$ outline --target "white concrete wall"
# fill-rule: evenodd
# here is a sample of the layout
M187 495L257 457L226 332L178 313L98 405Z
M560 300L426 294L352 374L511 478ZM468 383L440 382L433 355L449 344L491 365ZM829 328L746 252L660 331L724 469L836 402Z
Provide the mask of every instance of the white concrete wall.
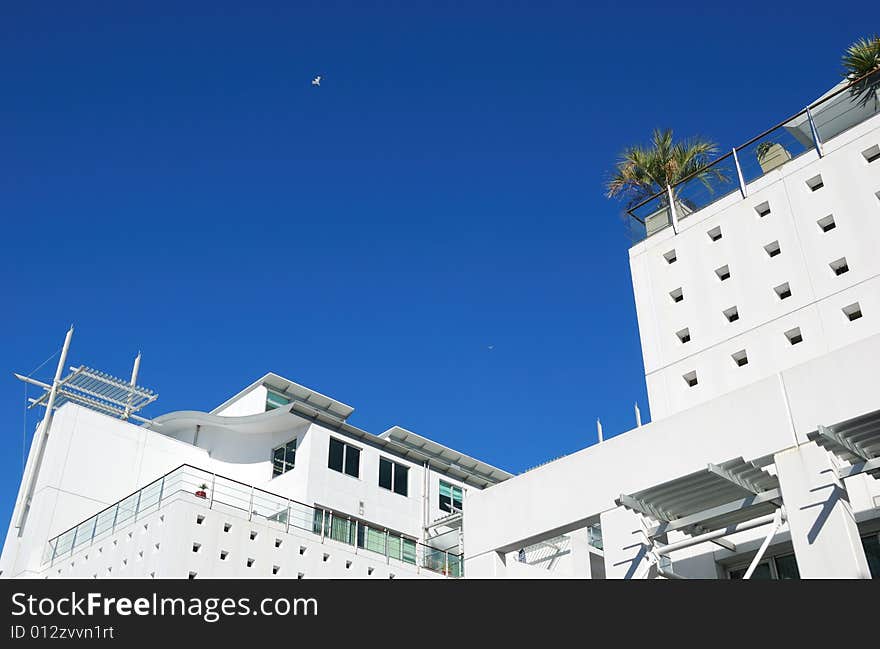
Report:
M287 532L283 525L259 520L248 521L245 513L235 509L219 507L208 509L204 502L194 498L176 497L172 502L80 548L69 556L57 558L31 576L44 578L158 578L185 579L194 571L197 578L276 578L280 579L343 578L376 579L401 578L443 578L439 574L393 559L328 539L294 528ZM197 553L192 551L196 542L199 546ZM227 552L226 558L221 560L221 551ZM256 532L256 538L250 539L252 532Z
M812 150L749 185L747 199L736 192L680 221L678 235L669 228L630 248L630 260L652 419L658 420L772 374L880 332L880 257L873 251L880 236L880 160L869 164L861 152L880 142L880 115L827 142L822 159ZM840 310L856 301L862 306L863 318L850 322ZM804 341L792 347L784 336L784 332L800 326ZM828 263L846 257L850 271L836 277ZM836 228L826 233L819 228L816 221L830 214L834 216ZM793 296L780 301L772 289L788 281ZM813 193L804 181L821 173L825 187ZM744 349L748 353L749 365L737 367L730 355ZM778 240L782 254L769 258L763 246ZM721 312L736 305L740 319L730 324ZM722 283L713 271L728 264L732 276ZM699 384L690 388L682 377L696 370ZM772 212L760 218L754 207L767 201ZM682 344L675 333L687 326L692 340ZM723 238L713 242L706 233L719 225ZM675 303L668 294L681 287L685 300ZM669 265L663 255L674 248L678 261Z
M251 415L261 413L266 411L267 388L263 385L257 385L250 391L240 397L232 403L215 413L221 416L234 417Z
M496 555L528 545L535 540L582 527L589 520L602 515L606 570L609 577L633 576L629 562L638 554L641 528L637 517L616 507L614 501L620 494L632 493L736 457L755 460L807 443L806 434L816 429L817 424L832 424L880 408L880 401L877 397L875 359L880 358L880 335L876 335L684 411L633 430L472 495L465 511L466 547L466 573L469 577L506 576L506 568ZM862 476L846 481L855 485L850 501L855 511L872 511L880 494L880 482ZM688 559L692 570L714 577L715 569L705 572L717 559L705 546L699 550L675 555L673 559ZM738 543L762 537L761 529L740 534Z

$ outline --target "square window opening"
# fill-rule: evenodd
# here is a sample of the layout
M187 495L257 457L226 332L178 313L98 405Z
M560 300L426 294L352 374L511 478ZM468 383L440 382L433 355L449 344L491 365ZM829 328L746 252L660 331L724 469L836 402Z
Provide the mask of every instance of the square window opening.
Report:
M711 241L715 242L721 239L723 235L720 226L716 226L708 231L707 234Z
M836 276L839 276L849 271L849 269L846 258L843 257L830 263L829 266Z
M791 345L795 345L800 343L803 341L803 337L800 328L795 328L785 332L785 335Z
M862 152L862 154L866 161L869 164L880 159L880 145L875 144L874 146L870 147Z
M774 291L780 300L783 300L791 297L792 293L789 284L787 282L774 288Z
M758 216L762 218L770 214L771 212L769 202L765 201L754 208Z
M689 342L691 338L688 327L678 331L676 335L682 344Z
M746 350L741 350L732 354L732 358L736 365L741 367L748 364L748 359Z
M834 229L836 225L833 215L829 215L818 220L817 224L822 231L826 233Z
M698 385L698 381L696 371L692 371L683 375L684 380L689 387L694 387Z
M739 319L738 309L735 305L729 308L724 310L723 313L727 320L732 323Z
M662 255L669 265L673 263L678 260L677 259L676 251L673 249Z
M676 303L683 301L683 292L681 288L677 288L669 293L669 294L675 304Z
M722 282L730 278L730 270L728 265L725 265L715 270L715 273Z
M819 174L807 180L806 184L810 191L814 192L824 187L824 183L821 174Z
M764 249L770 258L772 258L782 253L778 240L770 243L764 246Z
M849 321L853 321L858 319L862 317L862 312L860 306L858 302L857 302L842 308L842 311Z

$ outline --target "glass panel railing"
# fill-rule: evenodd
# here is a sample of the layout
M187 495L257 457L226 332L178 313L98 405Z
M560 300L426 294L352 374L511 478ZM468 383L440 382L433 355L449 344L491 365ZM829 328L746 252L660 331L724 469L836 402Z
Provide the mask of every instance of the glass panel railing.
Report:
M737 149L738 158L744 180L747 184L779 168L808 151L814 150L815 146L807 113L805 111L749 143Z
M880 70L874 73L841 92L827 98L811 108L814 123L821 141L825 142L853 127L880 113Z
M249 517L258 516L284 525L288 529L295 528L334 540L402 562L451 576L461 576L463 557L460 555L424 546L415 540L353 518L310 506L225 478L207 473L198 469L183 466L179 468L67 531L49 540L43 553L43 562L50 562L61 556L70 555L77 549L159 508L181 494L205 499L205 506L210 508L217 504L229 505L248 513Z
M739 190L739 180L733 154L729 153L716 161L713 165L683 181L671 189L675 199L675 216L680 221L687 219L691 214L700 210L730 194Z
M632 209L629 213L629 225L631 238L636 242L648 237L672 225L671 214L668 207L668 200L665 193L659 195Z
M880 113L880 69L854 83L841 85L825 98L785 122L762 135L737 148L737 157L728 154L711 163L701 173L674 186L677 214L679 221L738 189L738 169L742 174L743 182L747 185L816 147L813 128L820 142L824 143ZM672 225L667 191L660 191L650 199L626 211L630 240L635 244Z

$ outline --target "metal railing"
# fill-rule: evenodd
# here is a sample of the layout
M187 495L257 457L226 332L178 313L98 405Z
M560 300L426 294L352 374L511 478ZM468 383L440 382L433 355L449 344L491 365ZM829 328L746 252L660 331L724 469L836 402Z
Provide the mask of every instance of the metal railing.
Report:
M880 113L880 70L876 70L845 85L791 117L730 151L684 179L660 191L626 211L631 241L635 244L737 191L745 198L748 194L749 184L811 150L822 156L824 143Z
M308 505L187 464L184 464L48 541L42 560L43 564L53 564L57 559L71 556L78 550L113 535L118 529L131 524L181 496L203 500L206 508L212 509L219 505L235 508L247 513L248 520L262 519L289 533L292 528L314 534L323 542L328 539L352 545L355 553L367 551L451 577L463 577L463 555L425 545L401 534L332 510Z

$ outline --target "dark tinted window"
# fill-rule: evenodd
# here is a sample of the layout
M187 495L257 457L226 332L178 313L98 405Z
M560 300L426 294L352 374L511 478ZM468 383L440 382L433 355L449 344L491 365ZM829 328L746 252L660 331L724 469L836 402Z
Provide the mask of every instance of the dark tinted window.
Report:
M359 477L359 458L360 450L352 446L346 445L345 454L345 473L354 477Z
M408 467L398 464L394 468L394 491L400 495L407 496L408 492Z
M379 486L391 490L392 488L392 472L393 466L392 462L384 458L380 458L379 469Z
M343 471L343 461L345 444L340 441L330 437L328 467L334 470L341 472Z

